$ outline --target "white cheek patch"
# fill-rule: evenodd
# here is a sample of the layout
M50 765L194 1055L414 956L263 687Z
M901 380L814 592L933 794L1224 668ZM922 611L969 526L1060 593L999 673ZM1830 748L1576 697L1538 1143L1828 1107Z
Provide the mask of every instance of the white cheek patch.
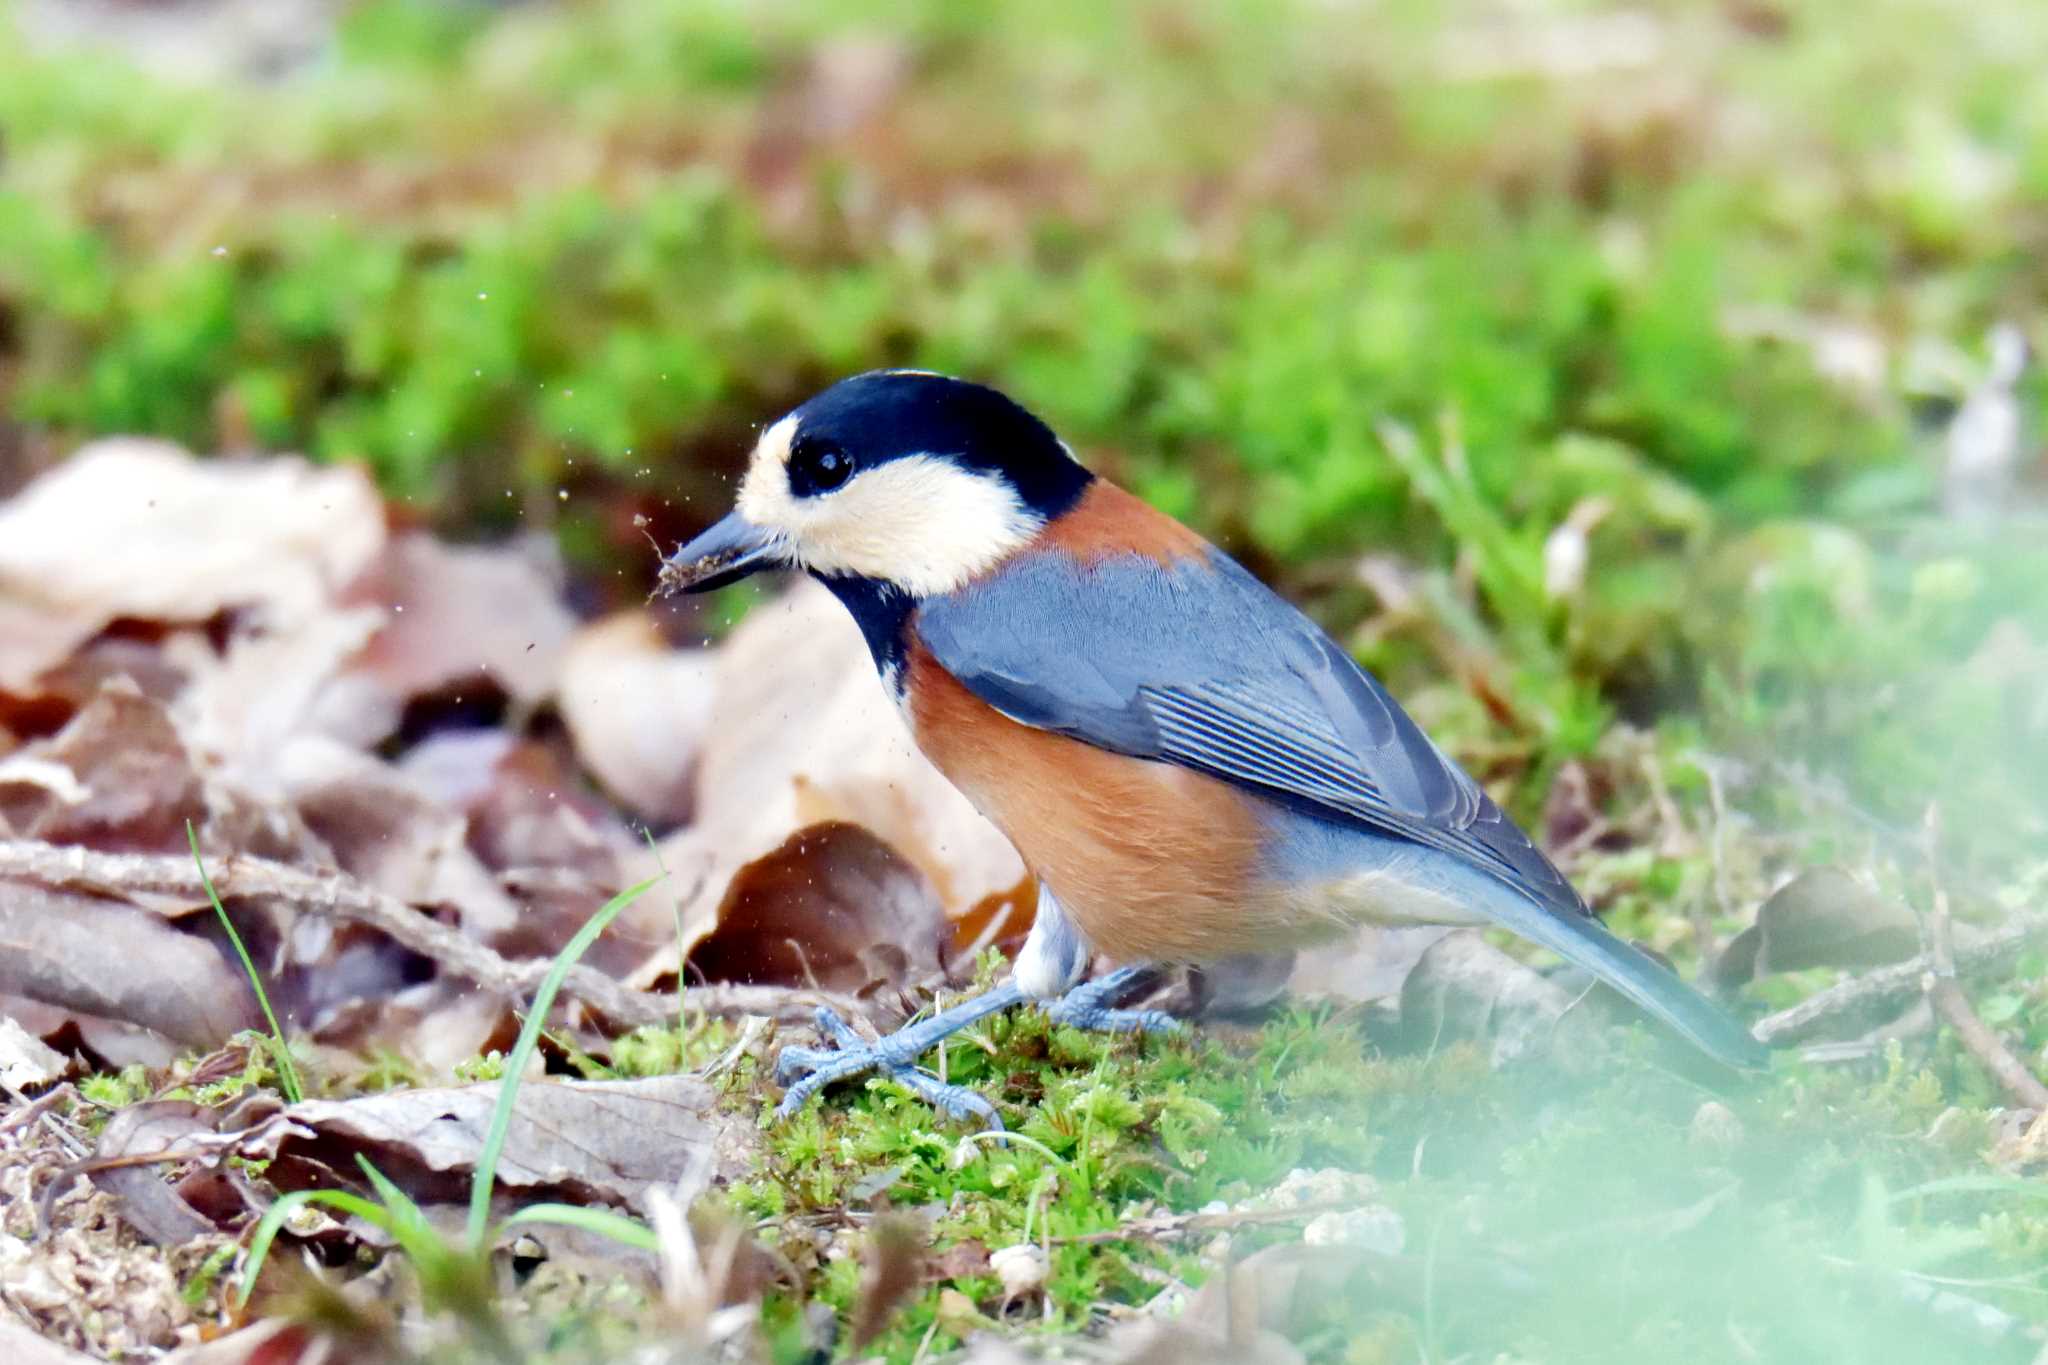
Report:
M764 466L779 466L787 463L798 424L796 415L792 413L786 415L763 431L750 458L750 471Z
M1044 524L998 476L976 474L935 456L912 455L890 460L856 475L843 489L822 496L799 498L790 493L785 462L793 425L787 417L763 434L739 497L739 511L750 523L776 534L799 563L814 572L851 575L892 582L916 596L940 595L959 587L1029 541Z

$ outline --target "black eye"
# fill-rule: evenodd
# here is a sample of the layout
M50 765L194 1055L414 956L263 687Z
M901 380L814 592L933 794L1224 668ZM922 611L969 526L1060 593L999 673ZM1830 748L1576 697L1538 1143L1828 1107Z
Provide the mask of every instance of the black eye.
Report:
M854 460L842 449L829 441L813 438L799 438L791 453L789 475L792 492L798 496L808 496L830 492L845 483L854 471Z

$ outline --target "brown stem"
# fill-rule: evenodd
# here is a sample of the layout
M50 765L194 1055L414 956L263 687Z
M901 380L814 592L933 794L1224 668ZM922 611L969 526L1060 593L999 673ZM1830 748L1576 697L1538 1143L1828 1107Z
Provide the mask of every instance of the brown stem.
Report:
M396 941L489 990L512 998L529 998L552 966L547 960L515 962L423 914L406 903L337 872L309 872L267 859L235 854L208 866L221 896L275 899L298 911L370 924ZM176 855L112 854L32 840L0 840L0 876L118 896L166 895L190 898L195 906L207 903L197 868L190 858ZM691 986L687 998L693 1010L716 1015L758 1014L786 1021L808 1021L822 1004L848 1015L867 1015L868 1007L860 1000L819 991L731 984ZM572 966L562 988L622 1028L666 1024L674 1019L674 997L638 992L587 966Z
M1938 805L1930 804L1925 817L1926 857L1932 884L1931 911L1927 922L1929 968L1923 979L1923 989L1934 1008L1948 1023L1965 1049L1991 1072L2012 1099L2023 1107L2048 1112L2048 1088L2018 1059L1995 1032L1983 1022L1957 980L1950 903L1944 879L1941 855L1941 819Z
M1892 1018L1924 992L1923 982L1933 964L1925 953L1903 963L1875 969L1823 991L1794 1006L1766 1017L1753 1029L1757 1037L1772 1047L1783 1047L1821 1038L1863 1032ZM2008 972L2023 952L2036 942L2048 942L2048 912L2019 915L2004 925L1954 950L1954 971L1959 980Z
M1954 979L1936 977L1927 993L1932 1005L1949 1024L1966 1050L1990 1071L2017 1106L2048 1113L2048 1087L2008 1048L2004 1042L1975 1012L1968 998Z

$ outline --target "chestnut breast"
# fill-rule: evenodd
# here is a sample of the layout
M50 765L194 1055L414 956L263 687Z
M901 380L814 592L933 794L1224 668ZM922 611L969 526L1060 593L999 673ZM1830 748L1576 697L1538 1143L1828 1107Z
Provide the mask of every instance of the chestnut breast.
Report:
M1331 935L1339 926L1320 916L1302 917L1299 904L1263 875L1276 809L1251 794L1183 767L1119 755L1068 737L1013 722L976 697L913 640L905 664L905 708L920 748L1011 841L1096 948L1119 960L1199 963L1244 953L1288 948Z

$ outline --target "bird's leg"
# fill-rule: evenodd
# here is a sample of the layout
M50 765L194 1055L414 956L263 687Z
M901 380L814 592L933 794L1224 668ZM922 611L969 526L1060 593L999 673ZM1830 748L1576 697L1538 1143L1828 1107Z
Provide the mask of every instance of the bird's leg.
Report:
M788 1088L776 1114L786 1118L825 1085L871 1071L881 1071L954 1118L976 1118L997 1130L1005 1126L988 1100L966 1087L944 1083L915 1067L916 1060L934 1045L962 1029L1027 999L1013 978L975 998L906 1027L873 1043L865 1041L832 1010L820 1009L817 1026L837 1043L837 1048L786 1047L776 1059L776 1079ZM1053 1022L1093 1031L1121 1032L1174 1032L1180 1023L1162 1011L1117 1009L1111 1006L1151 976L1150 967L1126 967L1075 988L1043 1005Z
M1038 905L1031 930L1018 955L1012 978L1028 998L1044 1001L1049 1018L1058 1023L1095 1031L1130 1032L1144 1031L1165 1032L1179 1028L1177 1023L1163 1012L1118 1010L1109 1008L1154 974L1154 968L1143 966L1123 967L1092 983L1082 982L1094 954L1084 935L1045 882L1040 881Z
M776 1079L788 1087L776 1113L786 1118L826 1084L874 1070L883 1071L942 1111L959 1118L977 1117L999 1130L1003 1125L992 1104L970 1089L944 1083L915 1068L915 1062L925 1051L958 1031L1020 1002L1025 998L1013 981L1005 981L982 995L910 1025L873 1043L866 1042L830 1009L820 1009L817 1026L838 1044L836 1049L785 1047L776 1060Z
M1183 1026L1171 1016L1158 1010L1112 1008L1113 1003L1129 995L1138 987L1156 977L1156 968L1139 965L1120 968L1098 979L1075 986L1061 997L1045 1003L1046 1012L1053 1022L1091 1031L1116 1032L1176 1032Z

